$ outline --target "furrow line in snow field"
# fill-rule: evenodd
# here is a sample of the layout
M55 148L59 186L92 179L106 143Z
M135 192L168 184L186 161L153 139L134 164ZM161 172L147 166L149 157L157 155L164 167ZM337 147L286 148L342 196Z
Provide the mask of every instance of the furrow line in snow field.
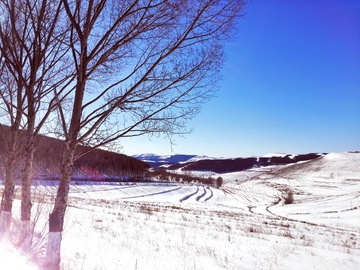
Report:
M171 189L159 192L152 193L139 195L126 197L120 198L123 199L130 199L141 198L145 197L154 196L158 195L172 192L178 190L182 188L180 185L179 187L178 187Z
M307 221L291 218L284 216L279 215L274 213L270 210L268 210L272 207L274 207L284 202L284 199L281 197L279 197L278 201L275 203L266 207L266 211L273 216L279 219L286 220L286 221L300 223L308 225L313 226L331 229L332 230L340 232L355 233L360 233L357 231L352 230L349 228L343 228L335 227L323 224L319 224Z
M210 191L210 195L204 199L204 203L205 202L209 200L213 197L213 192L211 188L209 187L205 187Z
M198 201L203 197L206 195L206 190L203 186L202 189L203 187L203 193L199 195L196 197L196 201Z
M188 195L187 195L180 199L180 202L186 201L187 200L199 192L199 187L198 185L196 191Z
M132 185L130 186L126 186L111 188L95 189L88 189L90 188L84 189L77 189L73 191L68 192L72 194L81 193L86 193L95 192L108 191L121 190L135 187Z

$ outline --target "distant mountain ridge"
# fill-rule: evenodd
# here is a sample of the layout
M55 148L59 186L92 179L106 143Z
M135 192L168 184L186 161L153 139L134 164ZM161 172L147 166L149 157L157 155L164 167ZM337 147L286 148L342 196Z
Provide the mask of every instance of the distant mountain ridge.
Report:
M321 157L323 154L316 153L302 154L286 154L272 153L260 157L234 158L212 158L205 156L176 154L167 156L161 156L153 154L148 154L133 156L134 157L148 163L153 168L163 167L169 170L176 170L180 169L184 171L211 171L217 173L223 173L241 171L255 167L263 166L280 165L292 164L301 161L305 161Z
M177 154L171 155L159 155L148 153L146 154L135 155L131 156L149 164L151 166L150 167L154 168L165 165L172 165L177 163L186 162L198 156L196 155Z

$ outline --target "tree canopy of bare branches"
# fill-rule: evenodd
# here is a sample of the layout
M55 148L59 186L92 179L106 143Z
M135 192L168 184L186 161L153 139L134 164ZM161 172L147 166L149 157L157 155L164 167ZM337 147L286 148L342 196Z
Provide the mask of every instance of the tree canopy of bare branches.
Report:
M57 41L64 35L66 29L60 26L61 5L58 1L0 0L1 15L0 32L1 74L2 87L1 96L2 108L5 113L0 116L3 123L8 123L11 127L13 134L7 144L9 151L6 167L6 177L2 211L11 212L11 201L13 190L12 172L15 161L18 166L23 162L21 213L21 219L24 225L23 234L20 241L30 246L29 227L31 212L31 182L36 133L38 134L57 104L53 93L55 88L61 88L60 92L64 91L71 75L65 73L66 67L65 59L68 48ZM17 157L15 153L17 146L16 134L20 127L26 131L22 137L22 162Z
M203 103L213 96L221 76L220 71L224 61L224 43L234 35L238 18L242 17L245 4L244 0L67 0L0 0L1 12L4 16L0 23L1 50L6 74L13 77L13 82L19 84L16 95L23 103L13 103L9 106L21 112L20 120L24 122L30 139L56 111L56 121L51 122L49 127L65 141L60 170L61 174L54 208L49 219L49 241L46 258L46 269L59 269L61 236L68 197L69 187L77 146L81 144L102 147L115 142L120 138L138 136L146 134L164 134L170 138L174 135L187 133L186 122L199 113Z

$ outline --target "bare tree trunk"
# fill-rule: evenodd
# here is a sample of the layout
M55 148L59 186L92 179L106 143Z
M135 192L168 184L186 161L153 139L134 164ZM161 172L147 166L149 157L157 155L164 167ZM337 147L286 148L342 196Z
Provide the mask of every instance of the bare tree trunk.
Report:
M12 215L11 213L14 196L14 174L15 154L16 156L15 149L15 137L11 136L10 148L9 148L6 160L5 169L5 178L4 189L1 202L0 225L0 237L6 234L10 226Z
M62 236L62 232L49 232L47 245L45 262L44 269L49 270L59 270L60 268L60 252Z
M30 228L31 210L32 206L31 197L31 186L32 176L33 160L35 148L34 136L32 134L28 134L27 138L26 147L24 153L25 163L22 180L21 206L21 229L20 233L19 244L25 252L31 247L32 233Z
M49 217L49 234L45 262L45 269L56 270L60 269L60 257L61 241L64 219L67 206L71 175L73 171L74 157L75 151L78 143L77 139L80 129L80 122L82 115L82 106L85 89L85 77L82 72L86 72L86 65L84 64L86 56L86 45L82 57L81 72L78 76L72 112L71 121L69 129L69 133L65 145L60 170L60 178L54 208Z
M220 67L223 62L222 40L226 40L232 33L233 23L245 4L241 1L182 1L174 6L169 1L151 2L134 1L119 4L119 8L115 10L110 2L105 0L93 1L73 1L61 0L70 26L65 44L68 44L74 63L76 83L72 103L71 113L64 104L58 102L58 113L66 143L60 170L60 181L53 211L49 218L49 236L45 264L46 269L60 269L60 250L64 219L68 199L69 183L73 169L74 153L77 143L94 140L97 147L126 136L130 137L148 133L173 135L186 133L183 128L183 122L193 117L198 111L201 103L207 101L215 89ZM109 85L95 94L95 98L84 101L85 90L87 82L90 78L101 84L109 78ZM129 74L122 74L123 64L132 63ZM110 78L118 72L124 77L113 82ZM111 117L113 113L124 116L125 122ZM188 60L180 61L182 55L190 55ZM107 129L111 123L113 127L124 126L114 130ZM94 110L89 108L98 103L102 105ZM112 92L117 86L122 90ZM110 14L112 19L103 21ZM129 118L130 124L126 123Z
M4 237L5 236L7 232L9 227L10 227L11 221L12 216L11 211L9 211L1 210L0 217L0 234L1 232L0 238Z
M60 258L61 242L64 220L66 210L67 206L71 175L73 170L74 154L76 148L76 144L71 143L67 142L64 150L60 174L60 180L56 199L55 200L55 205L53 210L49 217L49 234L45 262L45 269L50 270L56 270L60 269Z

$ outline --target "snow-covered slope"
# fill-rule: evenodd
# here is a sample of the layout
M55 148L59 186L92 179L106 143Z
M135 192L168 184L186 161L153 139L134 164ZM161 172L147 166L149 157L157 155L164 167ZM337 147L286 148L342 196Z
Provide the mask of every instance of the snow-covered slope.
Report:
M260 156L266 158L277 157L284 157L288 155L293 155L290 153L281 153L275 152L273 153L269 153L262 156Z
M222 189L217 189L198 184L176 183L93 183L84 182L72 183L69 196L69 202L62 246L62 269L166 269L170 270L185 269L214 269L218 270L243 269L360 269L360 153L332 153L316 159L285 165L269 167L265 170L256 167L242 173L218 174L226 179ZM39 192L41 201L53 202L52 196L56 194L56 182L39 182L34 191ZM40 218L44 224L37 224L38 230L34 238L45 228L50 209L40 208L34 200L34 209L41 209ZM284 204L283 193L286 189L294 192L294 203ZM20 210L20 201L14 200L14 213ZM240 178L247 173L248 177Z
M130 220L121 210L121 215L127 221L119 223L121 239L130 246L128 250L136 250L136 255L128 264L132 262L135 269L158 269L166 265L167 269L358 269L360 262L360 175L360 154L352 153L327 154L317 159L277 167L265 172L257 171L258 175L245 181L228 181L221 190L199 186L166 186L136 185L119 189L127 204L110 207L115 214L117 209L126 209L126 205L132 207L124 213L133 213ZM287 187L294 192L294 204L283 205L282 193ZM106 219L104 215L95 219L103 221L94 224L101 229ZM106 246L119 247L117 241L106 240ZM131 241L126 242L121 231L125 229ZM145 217L136 213L136 206L145 213ZM123 243L121 251L115 254L127 254ZM85 196L82 192L71 196ZM130 261L123 256L121 262ZM112 197L108 191L103 196ZM70 261L73 253L67 255ZM117 233L112 229L112 234Z
M165 165L169 165L178 163L182 163L190 161L196 161L196 160L208 158L209 157L204 156L190 155L183 154L165 155L159 155L148 153L147 154L135 155L133 157L148 163L151 167L157 167Z
M169 170L194 171L202 171L218 173L228 173L242 171L257 167L261 167L277 165L283 165L317 158L323 155L322 154L312 153L309 154L282 154L266 155L265 157L261 157L217 158L211 158L204 156L195 156L186 160L176 161L185 156L183 155L176 155L164 158L159 158L158 156L154 156L152 160L146 159L152 167L158 167L160 166L165 167ZM143 158L149 158L148 155ZM185 157L189 157L186 154Z
M305 178L313 177L325 179L329 180L334 179L339 179L360 178L360 153L354 152L346 152L342 153L330 153L323 156L317 159L306 162L303 162L279 169L268 175L269 177L274 175L293 179L300 178L304 179ZM267 177L265 174L263 177Z
M258 176L254 178L253 184L264 185L275 188L281 192L287 189L292 190L294 197L294 203L289 205L284 206L280 204L270 208L272 212L285 217L293 219L319 223L325 225L342 226L346 225L353 226L360 223L360 153L348 153L334 153L328 154L318 159L287 166Z

